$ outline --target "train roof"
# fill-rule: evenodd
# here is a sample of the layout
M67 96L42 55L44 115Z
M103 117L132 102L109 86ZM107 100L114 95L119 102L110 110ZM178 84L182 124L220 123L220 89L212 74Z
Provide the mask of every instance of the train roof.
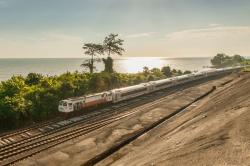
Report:
M176 76L177 79L187 78L193 76L195 74L184 74L186 75Z
M170 77L172 78L161 79L161 80L152 81L150 82L159 83L168 82L178 79L175 77Z

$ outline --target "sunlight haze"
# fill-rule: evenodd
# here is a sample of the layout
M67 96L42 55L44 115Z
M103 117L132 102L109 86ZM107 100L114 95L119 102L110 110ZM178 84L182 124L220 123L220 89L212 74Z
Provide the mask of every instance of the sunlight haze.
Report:
M76 0L72 1L64 0L0 0L0 58L64 58L83 57L82 44L88 42L101 42L106 35L110 33L117 33L121 38L125 40L124 45L126 51L122 57L154 56L152 57L211 57L220 52L224 52L230 54L239 54L245 56L250 56L250 23L249 19L250 11L250 0L159 0Z

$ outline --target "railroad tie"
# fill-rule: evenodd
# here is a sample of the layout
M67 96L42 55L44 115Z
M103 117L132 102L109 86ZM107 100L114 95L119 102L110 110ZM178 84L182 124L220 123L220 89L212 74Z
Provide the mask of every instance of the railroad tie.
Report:
M54 130L54 128L50 126L47 126L45 127L51 130Z
M25 138L29 138L29 136L23 133L24 134L20 134L21 137Z
M29 132L25 132L28 136L32 136L33 135Z
M2 146L8 144L6 143L2 140L0 140L1 147Z
M7 139L6 139L1 140L7 144L10 144L11 142Z
M16 142L16 140L15 139L10 137L10 138L7 139L10 140L12 142Z
M38 129L40 132L44 132L44 129L42 128L38 128Z

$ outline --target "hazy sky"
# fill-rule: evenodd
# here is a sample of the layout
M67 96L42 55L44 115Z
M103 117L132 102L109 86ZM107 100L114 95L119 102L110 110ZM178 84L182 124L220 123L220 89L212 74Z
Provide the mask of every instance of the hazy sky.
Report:
M126 52L123 56L150 56L173 57L187 57L212 56L219 52L224 52L229 54L233 54L237 53L246 56L250 56L250 0L0 0L0 58L20 58L24 57L28 58L51 57L83 57L82 45L86 42L101 42L106 35L112 32L117 33L125 40L125 46Z

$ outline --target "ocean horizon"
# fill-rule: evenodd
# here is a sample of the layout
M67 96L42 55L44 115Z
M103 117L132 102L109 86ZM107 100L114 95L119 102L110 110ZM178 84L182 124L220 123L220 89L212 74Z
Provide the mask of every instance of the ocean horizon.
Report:
M25 76L32 72L50 76L54 75L58 75L66 72L70 72L79 71L79 72L86 71L83 67L80 66L81 64L86 58L0 58L0 81L6 80L10 78L14 75L20 75ZM132 73L141 72L145 65L151 69L155 67L160 68L164 66L169 66L172 68L183 70L198 71L202 70L212 65L210 62L211 57L191 57L177 58L155 57L119 57L114 59L114 71L122 73ZM96 72L101 72L104 68L103 62L96 62L96 68L97 68Z

